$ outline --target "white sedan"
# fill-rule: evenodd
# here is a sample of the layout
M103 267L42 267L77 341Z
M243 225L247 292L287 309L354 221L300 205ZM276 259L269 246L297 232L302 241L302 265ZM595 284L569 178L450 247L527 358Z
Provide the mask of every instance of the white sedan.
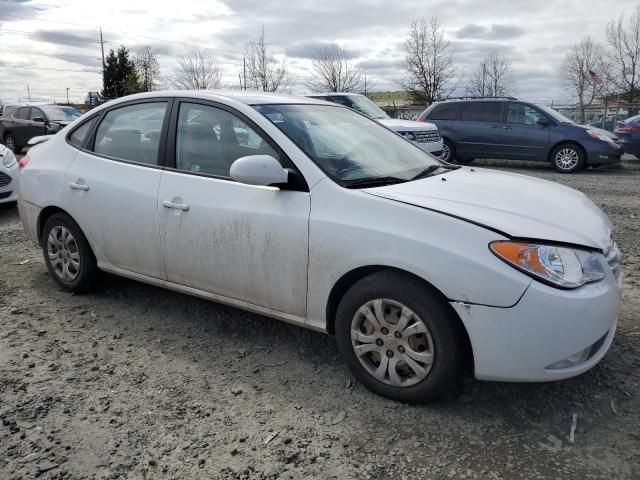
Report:
M19 210L27 234L42 247L49 274L62 287L75 292L91 289L102 271L224 303L334 335L342 357L356 377L371 390L396 400L423 402L448 390L468 367L480 380L543 381L573 377L595 366L613 342L622 281L620 258L607 216L583 194L557 184L517 175L444 164L378 123L350 109L318 100L260 92L151 92L123 98L90 111L49 140L32 148L21 164Z
M17 192L18 182L17 177L19 170L18 164L14 153L9 149L3 145L0 145L0 204L14 202L17 200Z

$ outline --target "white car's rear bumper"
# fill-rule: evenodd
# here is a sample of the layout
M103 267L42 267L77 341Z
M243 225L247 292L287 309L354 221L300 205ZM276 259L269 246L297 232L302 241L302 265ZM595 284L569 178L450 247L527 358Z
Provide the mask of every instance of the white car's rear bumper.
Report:
M451 303L466 327L472 345L476 378L484 380L537 382L565 379L581 374L592 368L604 357L612 342L616 327L616 312L621 296L619 282L610 275L603 280L574 290L560 290L534 281L517 304L510 308L499 308L455 302Z

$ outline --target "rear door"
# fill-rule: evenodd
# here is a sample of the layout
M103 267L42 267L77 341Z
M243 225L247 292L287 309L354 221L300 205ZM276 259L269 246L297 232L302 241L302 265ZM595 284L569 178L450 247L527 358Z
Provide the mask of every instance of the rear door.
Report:
M96 252L96 256L102 265L161 279L166 279L159 235L157 198L164 159L164 147L167 136L161 134L167 127L170 99L162 98L117 105L102 115L95 131L83 149L79 151L66 176L70 196L69 203L70 213L86 234ZM69 141L74 144L73 133Z
M549 141L550 131L550 121L544 113L535 107L528 104L517 102L509 102L507 107L506 120L506 124L503 126L502 135L503 152L507 158L537 160L544 160L547 145ZM542 119L547 120L546 124L542 124L538 123Z
M12 118L11 126L6 130L10 130L14 136L16 142L18 146L25 146L30 136L30 117L31 107L20 107Z
M456 155L461 158L496 157L501 157L501 133L504 126L503 117L503 108L504 102L492 101L468 101L464 106L452 129L455 139Z

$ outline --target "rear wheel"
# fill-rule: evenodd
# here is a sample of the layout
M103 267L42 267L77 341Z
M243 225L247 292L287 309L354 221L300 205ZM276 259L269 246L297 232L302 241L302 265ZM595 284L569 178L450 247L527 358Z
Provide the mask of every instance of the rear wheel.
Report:
M573 144L567 143L560 145L553 150L551 154L551 162L556 170L562 173L572 173L583 169L585 162L584 154L581 148Z
M389 271L376 273L361 280L351 287L340 302L336 317L336 341L341 355L357 379L373 392L395 400L414 403L425 402L452 390L459 380L462 362L462 350L456 328L456 319L438 295L415 278L399 273Z
M17 145L15 138L12 134L6 134L4 138L4 145L9 149L15 153L20 153L20 149Z
M452 142L447 139L443 139L443 148L442 153L440 157L443 161L451 163L455 163L455 148Z
M91 290L96 286L99 275L96 259L86 238L77 224L67 215L63 213L56 213L47 219L42 234L42 245L45 263L50 274L59 285L66 290L76 292L82 292Z

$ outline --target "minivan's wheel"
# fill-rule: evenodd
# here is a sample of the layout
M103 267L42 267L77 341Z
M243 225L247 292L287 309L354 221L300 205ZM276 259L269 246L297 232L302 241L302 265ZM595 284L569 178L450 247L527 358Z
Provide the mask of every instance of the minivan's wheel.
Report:
M580 148L573 144L561 144L552 151L551 156L551 160L553 165L556 170L562 173L570 173L578 171L584 167L585 161L584 154Z
M440 159L446 162L453 163L455 162L455 148L452 143L448 139L443 139L443 149L441 154Z
M76 223L67 215L63 213L55 213L47 220L43 229L42 238L42 245L45 262L51 276L61 287L69 291L80 292L91 290L96 285L99 274L95 257L83 233Z
M435 293L412 277L400 273L385 271L370 275L359 281L350 288L341 301L337 310L335 331L338 350L356 378L372 391L395 400L414 403L427 401L443 394L458 381L462 363L462 350L456 331L455 319L445 303Z
M7 148L15 153L20 153L20 149L17 146L15 138L12 134L6 134L4 138L4 144Z

